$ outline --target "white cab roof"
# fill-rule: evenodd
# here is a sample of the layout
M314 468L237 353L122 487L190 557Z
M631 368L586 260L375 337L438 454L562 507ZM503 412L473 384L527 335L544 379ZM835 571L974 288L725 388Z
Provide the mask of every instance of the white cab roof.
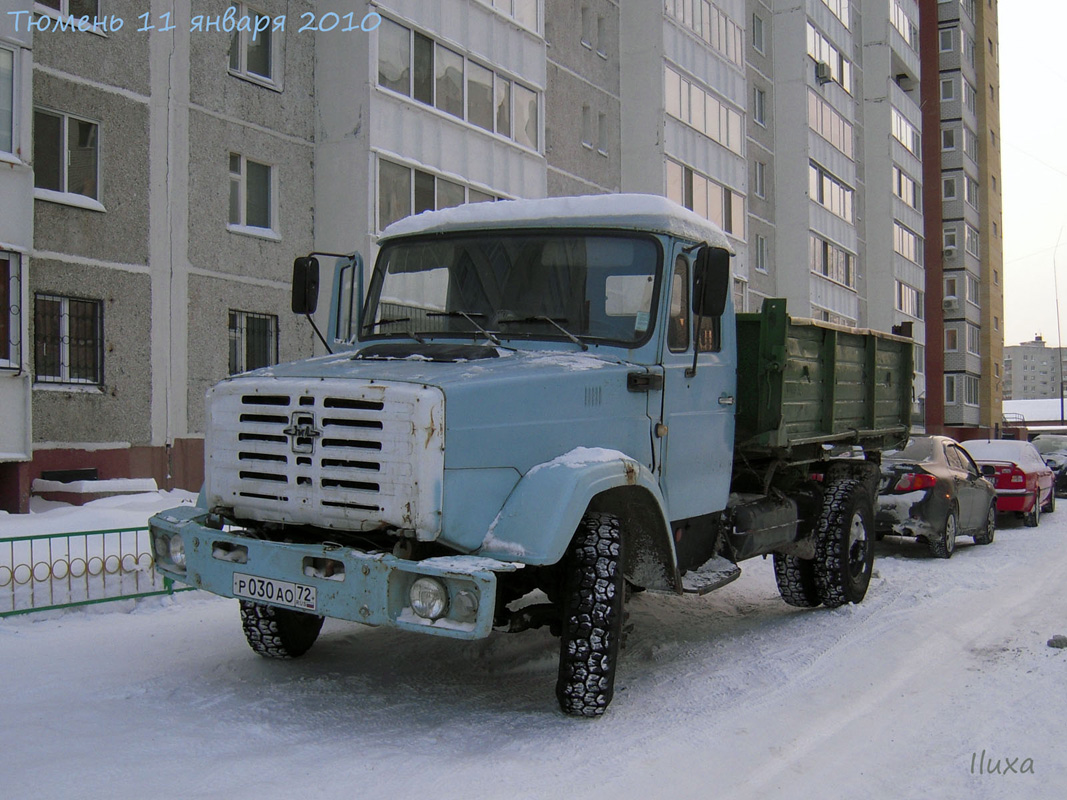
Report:
M715 224L662 196L637 194L603 194L596 195L528 200L510 200L469 204L438 211L430 211L400 220L387 227L380 238L381 242L398 237L418 234L506 228L575 228L620 229L666 233L696 242L705 242L733 251L724 232Z

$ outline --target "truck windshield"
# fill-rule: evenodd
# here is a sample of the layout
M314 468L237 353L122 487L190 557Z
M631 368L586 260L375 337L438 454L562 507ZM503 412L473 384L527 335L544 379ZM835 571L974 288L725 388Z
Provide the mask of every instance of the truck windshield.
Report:
M361 338L394 337L486 337L493 339L593 340L630 346L643 342L651 333L661 252L658 242L649 235L541 232L520 233L492 231L387 243L381 252L368 296Z

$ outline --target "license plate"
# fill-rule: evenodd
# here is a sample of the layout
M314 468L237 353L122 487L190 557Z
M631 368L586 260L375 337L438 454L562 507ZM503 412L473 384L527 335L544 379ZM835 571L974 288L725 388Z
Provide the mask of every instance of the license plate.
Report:
M233 594L240 597L282 605L308 611L316 611L316 587L237 573L233 574Z

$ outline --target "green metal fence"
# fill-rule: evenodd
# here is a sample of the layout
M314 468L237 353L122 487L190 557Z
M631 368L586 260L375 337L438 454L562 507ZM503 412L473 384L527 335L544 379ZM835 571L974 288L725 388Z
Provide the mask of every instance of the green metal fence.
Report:
M192 588L178 585L155 571L148 527L140 527L0 538L0 617L128 599L170 594Z

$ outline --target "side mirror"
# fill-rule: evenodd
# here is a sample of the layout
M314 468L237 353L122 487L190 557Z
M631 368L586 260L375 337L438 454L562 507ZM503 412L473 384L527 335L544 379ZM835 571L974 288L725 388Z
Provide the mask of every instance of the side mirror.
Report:
M292 312L296 314L310 315L316 312L319 289L319 261L313 257L299 257L294 260L292 286Z
M729 294L731 278L730 269L730 252L723 248L703 245L698 252L694 269L693 313L717 318L723 314Z

